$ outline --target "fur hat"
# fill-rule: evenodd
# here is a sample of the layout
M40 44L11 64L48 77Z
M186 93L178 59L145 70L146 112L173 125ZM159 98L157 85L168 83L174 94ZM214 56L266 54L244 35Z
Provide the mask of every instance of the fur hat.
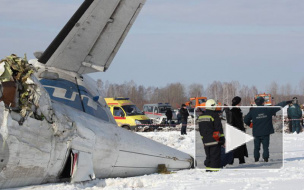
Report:
M232 101L232 106L236 106L237 105L241 102L241 98L238 96L237 96L233 98Z

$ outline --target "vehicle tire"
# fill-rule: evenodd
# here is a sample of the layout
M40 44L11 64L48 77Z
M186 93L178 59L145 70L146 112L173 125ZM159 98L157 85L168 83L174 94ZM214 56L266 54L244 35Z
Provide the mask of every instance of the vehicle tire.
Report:
M124 125L121 127L127 130L130 130L130 127L127 125Z

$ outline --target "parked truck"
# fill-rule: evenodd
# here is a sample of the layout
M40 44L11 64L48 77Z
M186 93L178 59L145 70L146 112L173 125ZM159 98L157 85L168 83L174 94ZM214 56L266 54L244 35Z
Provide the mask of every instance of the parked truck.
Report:
M254 98L254 100L258 98L259 97L263 97L265 100L265 104L263 105L267 106L271 106L275 105L274 97L271 96L271 94L262 93L264 94L256 94ZM251 105L256 106L255 102L253 101L252 100Z
M185 103L185 104L189 109L191 108L195 108L199 106L206 106L207 97L194 97L189 99L191 100ZM218 106L216 109L216 111L220 111L222 110L220 106L221 106L223 105L219 102L217 102L217 106ZM202 110L204 110L203 108Z

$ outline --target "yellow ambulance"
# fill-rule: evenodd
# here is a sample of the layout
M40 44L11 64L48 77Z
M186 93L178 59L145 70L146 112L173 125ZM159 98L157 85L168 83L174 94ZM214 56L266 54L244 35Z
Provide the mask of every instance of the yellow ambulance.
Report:
M118 126L129 130L133 130L137 127L141 126L145 126L151 124L151 120L138 108L134 105L135 104L128 99L130 98L119 97L117 98L105 98L105 100L110 109L113 116Z

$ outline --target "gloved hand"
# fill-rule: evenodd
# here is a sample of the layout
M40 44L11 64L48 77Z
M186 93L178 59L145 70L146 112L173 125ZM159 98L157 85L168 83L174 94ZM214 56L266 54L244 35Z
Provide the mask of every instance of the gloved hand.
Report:
M225 143L225 137L220 137L219 140L218 144L220 145L224 145Z
M292 102L292 100L290 100L285 102L288 104L291 104Z

